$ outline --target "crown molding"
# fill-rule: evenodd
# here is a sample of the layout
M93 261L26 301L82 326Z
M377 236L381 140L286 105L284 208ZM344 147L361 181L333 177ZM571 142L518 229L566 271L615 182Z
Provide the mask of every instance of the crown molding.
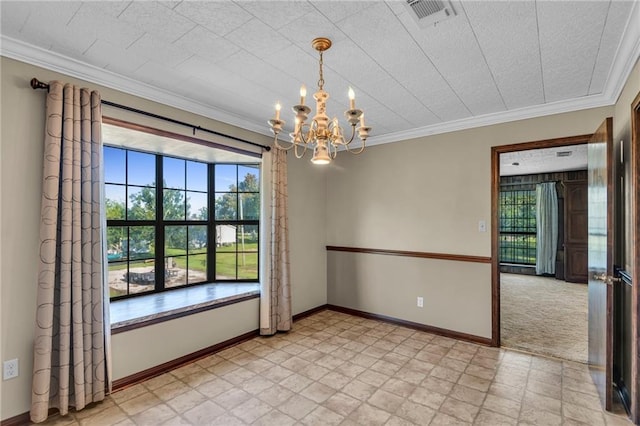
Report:
M632 24L640 21L640 1L635 0L632 9L615 56L605 87L602 93L569 100L482 115L408 130L370 137L367 141L367 145L371 146L486 126L594 108L614 105L621 93L628 78L640 56L640 26ZM168 90L156 87L76 60L5 36L0 36L0 55L4 56L64 74L193 113L266 136L272 137L266 126L248 120L244 117L191 100Z
M106 70L12 38L0 35L0 55L43 68L116 90L145 99L193 113L247 130L273 137L266 127L249 121L245 118L227 111L221 110L184 97L168 90Z
M615 103L601 95L594 95L567 101L562 101L540 105L476 116L398 132L391 133L375 137L370 137L367 141L368 146L383 144L458 131L528 119L593 108L609 106Z
M611 103L616 103L636 63L640 58L640 25L637 24L640 22L640 1L634 0L628 21L621 40L615 55L613 64L605 86L604 93L608 98L614 101Z

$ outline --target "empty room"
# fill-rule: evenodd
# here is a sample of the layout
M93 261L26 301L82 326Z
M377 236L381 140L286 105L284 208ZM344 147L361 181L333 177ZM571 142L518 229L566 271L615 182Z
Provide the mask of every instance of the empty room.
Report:
M240 425L639 424L640 418L638 375L638 293L640 225L640 1L341 1L4 1L0 2L0 177L0 357L2 364L0 419L2 425Z

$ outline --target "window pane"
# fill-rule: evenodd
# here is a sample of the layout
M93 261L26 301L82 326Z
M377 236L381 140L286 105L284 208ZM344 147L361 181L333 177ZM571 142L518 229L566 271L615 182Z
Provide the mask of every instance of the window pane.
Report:
M242 225L239 229L238 239L240 243L238 249L240 251L258 251L258 239L259 225Z
M189 253L206 253L207 243L207 225L194 225L188 227L188 245Z
M255 245L249 242L249 238L246 232L244 225L238 225L237 242L237 251L247 251L251 250L252 251L255 247Z
M127 248L127 227L120 227L108 226L106 231L107 237L107 259L109 263L126 260L127 256L126 246Z
M175 287L187 284L187 226L165 226L164 241L166 265L165 268L165 287Z
M187 191L187 209L188 207L187 218L190 220L208 220L208 212L207 207L208 197L206 193L197 192L193 192Z
M153 291L155 287L155 269L153 259L143 260L129 262L128 272L126 271L122 276L122 280L128 289L128 294L135 294Z
M202 282L206 282L207 278L206 269L207 265L207 261L206 248L198 250L197 254L193 254L189 256L188 275L188 282L189 284Z
M216 193L215 200L215 215L217 220L237 220L237 193L226 193L224 194Z
M206 192L208 190L207 179L208 174L207 171L207 165L204 163L195 162L191 161L187 161L187 189L192 190L198 191L202 191Z
M207 279L207 225L194 225L188 227L188 246L189 252L187 281L190 283L205 282Z
M236 253L218 253L216 256L216 279L236 279Z
M122 261L120 262L109 262L108 269L108 279L110 295L110 298L127 295L128 294L128 284L125 277L127 272L127 261Z
M259 219L260 213L260 193L239 193L238 195L240 200L239 211L239 220L255 220Z
M163 192L163 211L164 219L169 220L185 220L185 214L186 210L185 201L185 195L184 191L173 189L165 189Z
M105 181L107 183L113 183L126 184L126 151L122 149L105 146L103 152L104 161Z
M187 226L166 226L165 229L165 253L168 255L185 255L187 252L187 232L186 234Z
M237 191L237 165L215 165L215 191L220 192L233 192Z
M258 261L258 253L238 253L237 257L238 261L238 279L256 279L258 276L258 269L257 265Z
M185 189L185 160L167 157L163 157L163 188Z
M127 210L127 220L155 220L156 212L156 196L154 188L145 187L143 188L129 186L129 196Z
M128 286L125 276L128 264L127 259L127 252L125 248L127 247L127 227L107 227L107 249L108 271L108 281L110 293L110 297L116 297L128 294Z
M187 256L167 256L165 259L165 287L176 287L184 285L187 283Z
M240 165L242 166L238 166L238 177L239 181L238 190L245 192L259 192L259 185L260 187L259 178L260 172L258 166Z
M156 173L155 160L155 155L132 151L128 151L128 185L150 186L154 186Z
M115 185L105 184L105 198L106 220L125 220L125 209L126 187L122 185Z
M155 256L155 230L153 226L133 226L129 228L128 253L129 260L145 259L153 259Z
M216 252L236 252L236 226L232 225L216 225Z

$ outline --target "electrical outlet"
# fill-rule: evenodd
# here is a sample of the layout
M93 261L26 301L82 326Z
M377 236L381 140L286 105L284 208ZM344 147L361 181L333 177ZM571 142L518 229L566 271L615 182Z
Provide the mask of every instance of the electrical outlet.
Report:
M424 305L424 301L423 297L417 297L417 307L418 307L422 308Z
M18 359L11 359L13 360L4 361L3 366L3 380L6 380L17 377L19 374L19 366Z

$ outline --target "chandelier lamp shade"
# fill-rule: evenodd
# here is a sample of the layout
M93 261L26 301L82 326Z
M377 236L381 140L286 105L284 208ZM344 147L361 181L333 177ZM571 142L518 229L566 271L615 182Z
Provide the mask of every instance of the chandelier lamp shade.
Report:
M313 48L319 52L319 71L318 90L313 96L316 102L316 113L311 122L307 122L311 109L305 105L306 88L303 84L300 90L300 104L292 107L295 117L294 131L290 135L290 142L282 142L277 138L285 123L280 117L281 104L277 103L275 109L275 117L268 122L275 137L274 142L276 148L287 150L293 150L297 158L302 158L308 150L313 150L311 161L315 164L329 164L336 156L338 151L343 149L354 154L358 154L364 151L367 139L371 128L365 125L363 110L355 108L355 94L352 88L349 88L349 108L344 114L351 128L351 134L348 140L345 140L343 129L340 125L337 117L330 119L326 112L326 103L330 95L324 90L323 65L323 52L331 47L331 40L327 38L315 38L312 42ZM357 132L360 143L353 144Z

